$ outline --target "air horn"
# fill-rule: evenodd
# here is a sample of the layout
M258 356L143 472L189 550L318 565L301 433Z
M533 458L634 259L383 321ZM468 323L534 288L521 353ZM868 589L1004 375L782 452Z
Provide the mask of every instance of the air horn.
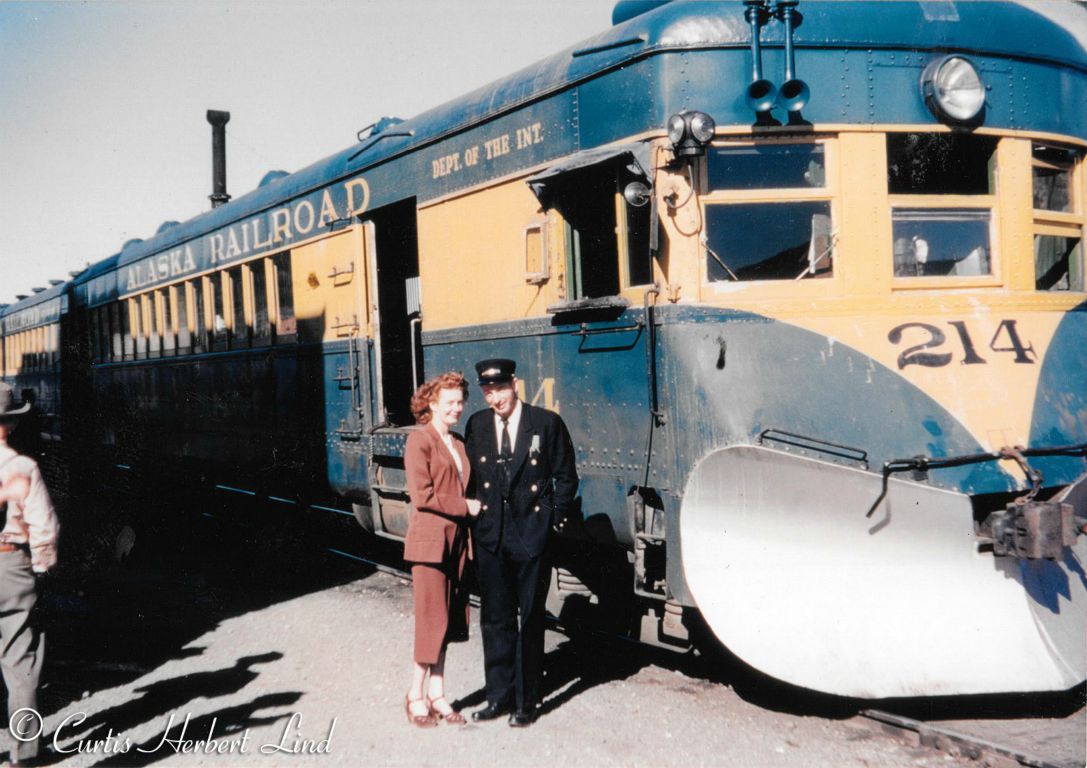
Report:
M746 91L746 101L749 107L757 112L764 113L771 111L777 100L777 89L772 82L762 77L760 38L761 27L769 17L767 5L768 0L744 0L745 10L745 19L749 22L751 30L752 80Z
M796 112L800 110L807 104L810 97L810 89L806 82L795 77L795 69L793 39L793 28L798 0L777 0L777 12L785 26L785 81L781 86L779 94L779 104L789 112Z

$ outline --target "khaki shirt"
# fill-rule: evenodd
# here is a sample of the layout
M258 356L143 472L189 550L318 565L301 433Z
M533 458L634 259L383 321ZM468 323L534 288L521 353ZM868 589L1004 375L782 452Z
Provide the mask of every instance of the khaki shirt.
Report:
M6 523L0 536L2 542L28 545L30 551L32 568L35 572L43 573L55 565L57 558L56 542L59 531L59 524L45 482L35 461L28 457L18 454L8 446L0 444L0 484L7 482L9 478L20 475L27 477L30 482L30 490L22 505L10 501L7 506Z

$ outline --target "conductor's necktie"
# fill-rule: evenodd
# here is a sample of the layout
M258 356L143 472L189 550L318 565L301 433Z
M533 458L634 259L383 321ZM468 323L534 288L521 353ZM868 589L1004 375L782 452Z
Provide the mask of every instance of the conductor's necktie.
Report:
M505 419L501 419L502 426L501 430L499 459L502 468L503 478L503 496L508 499L510 488L510 463L512 459L512 452L508 421Z

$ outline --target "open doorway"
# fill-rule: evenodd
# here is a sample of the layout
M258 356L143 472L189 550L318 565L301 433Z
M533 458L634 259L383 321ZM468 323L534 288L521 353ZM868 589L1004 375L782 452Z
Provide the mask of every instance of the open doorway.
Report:
M421 347L418 336L421 307L419 289L419 270L415 198L411 198L370 211L362 218L373 226L373 252L370 259L371 279L371 307L377 370L375 374L377 398L375 420L377 426L402 426L414 423L410 409L410 402L417 379L423 379Z

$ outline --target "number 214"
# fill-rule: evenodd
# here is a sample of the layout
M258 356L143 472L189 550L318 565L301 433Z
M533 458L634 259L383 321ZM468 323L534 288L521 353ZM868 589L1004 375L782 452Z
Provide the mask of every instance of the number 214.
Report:
M910 322L895 327L888 334L888 340L895 345L901 344L905 331L916 328L928 334L928 339L904 350L898 357L898 369L911 365L919 365L929 367L944 367L953 360L953 352L925 351L941 349L947 341L946 334L940 327L926 323ZM1014 362L1021 364L1034 364L1037 356L1031 344L1023 342L1017 328L1017 321L1005 319L1001 322L989 343L989 349L998 353L1014 353ZM957 320L946 323L956 330L963 354L962 365L986 364L987 360L980 355L968 330L965 321Z

